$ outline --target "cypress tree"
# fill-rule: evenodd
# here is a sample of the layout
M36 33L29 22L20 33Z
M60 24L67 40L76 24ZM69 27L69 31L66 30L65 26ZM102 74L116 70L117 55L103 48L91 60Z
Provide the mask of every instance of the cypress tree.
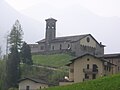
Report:
M31 65L33 64L31 52L30 46L25 42L24 41L22 48L21 47L21 52L22 62L26 64Z

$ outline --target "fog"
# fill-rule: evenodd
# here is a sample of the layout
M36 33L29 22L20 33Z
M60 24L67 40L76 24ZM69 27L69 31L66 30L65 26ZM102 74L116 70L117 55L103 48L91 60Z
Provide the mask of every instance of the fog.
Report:
M103 0L91 0L91 2L88 0L82 1L84 0L75 0L73 3L73 0L67 1L69 0L64 1L60 1L50 0L52 1L44 0L45 1L41 0L38 2L38 0L35 0L33 4L32 5L32 0L30 0L30 4L28 6L27 4L27 0L26 1L25 3L21 2L23 3L23 8L19 1L19 6L17 5L18 3L12 4L9 2L8 3L3 0L0 0L0 13L1 11L0 18L0 32L0 37L2 41L5 41L4 36L5 38L6 33L10 30L16 19L20 19L19 20L23 28L24 34L24 40L29 43L34 43L39 40L43 38L44 38L45 32L45 19L52 17L58 20L57 23L57 28L56 33L57 31L57 36L68 36L73 35L88 34L92 34L97 41L102 42L105 46L106 44L105 53L116 53L120 52L120 47L119 49L120 43L118 39L119 39L120 26L119 9L118 4L119 6L119 1L117 0L107 0L103 2ZM8 1L14 2L16 1L14 0L10 0Z

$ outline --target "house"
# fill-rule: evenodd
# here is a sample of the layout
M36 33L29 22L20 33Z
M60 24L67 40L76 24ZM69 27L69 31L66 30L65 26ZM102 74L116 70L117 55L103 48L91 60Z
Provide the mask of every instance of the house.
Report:
M117 73L117 65L114 64L108 61L107 60L100 57L98 57L88 53L84 54L76 58L72 59L70 63L66 65L69 66L69 76L67 81L60 81L59 85L60 84L61 85L65 85L74 83L83 82L89 80L95 79L100 77L103 76L109 75Z
M19 90L36 90L41 89L49 87L48 86L46 82L38 79L28 78L24 78L20 80L19 81Z
M79 35L71 36L60 37L56 37L56 24L57 20L52 18L48 18L47 20L46 18L46 30L45 39L44 39L37 41L37 44L29 44L31 48L31 52L34 53L44 54L48 53L52 54L50 53L61 53L68 52L72 53L76 56L79 56L87 52L91 53L91 54L99 56L103 56L104 54L104 47L105 47L100 41L100 43L90 34Z
M115 53L111 54L104 54L104 56L100 58L103 58L110 62L111 63L118 65L117 66L117 71L119 74L120 70L120 53Z

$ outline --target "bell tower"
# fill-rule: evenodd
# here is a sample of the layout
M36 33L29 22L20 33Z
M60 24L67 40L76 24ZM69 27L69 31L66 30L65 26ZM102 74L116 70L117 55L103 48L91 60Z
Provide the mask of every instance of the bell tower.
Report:
M45 38L46 42L46 50L49 51L50 47L51 41L56 38L56 21L58 21L52 18L49 18L45 20L46 22L46 34Z

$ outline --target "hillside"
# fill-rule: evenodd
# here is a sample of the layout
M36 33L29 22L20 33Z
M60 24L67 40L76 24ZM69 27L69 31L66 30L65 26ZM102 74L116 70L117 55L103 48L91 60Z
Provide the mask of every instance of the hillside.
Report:
M107 77L100 78L98 79L86 82L74 84L72 85L57 87L54 87L46 89L42 89L45 90L120 90L120 74L116 75L114 75Z
M32 57L34 65L35 64L44 66L53 67L59 68L65 66L65 63L66 65L69 61L70 60L74 57L68 54L54 54L52 55L33 55Z
M69 61L70 60L74 57L68 54L54 54L52 55L32 55L32 59L33 59L34 66L31 67L27 65L21 65L22 77L26 77L24 76L36 78L41 78L46 81L50 84L52 83L54 85L58 85L60 79L64 78L64 76L68 75L67 69L69 68L65 67L65 63L66 65Z

